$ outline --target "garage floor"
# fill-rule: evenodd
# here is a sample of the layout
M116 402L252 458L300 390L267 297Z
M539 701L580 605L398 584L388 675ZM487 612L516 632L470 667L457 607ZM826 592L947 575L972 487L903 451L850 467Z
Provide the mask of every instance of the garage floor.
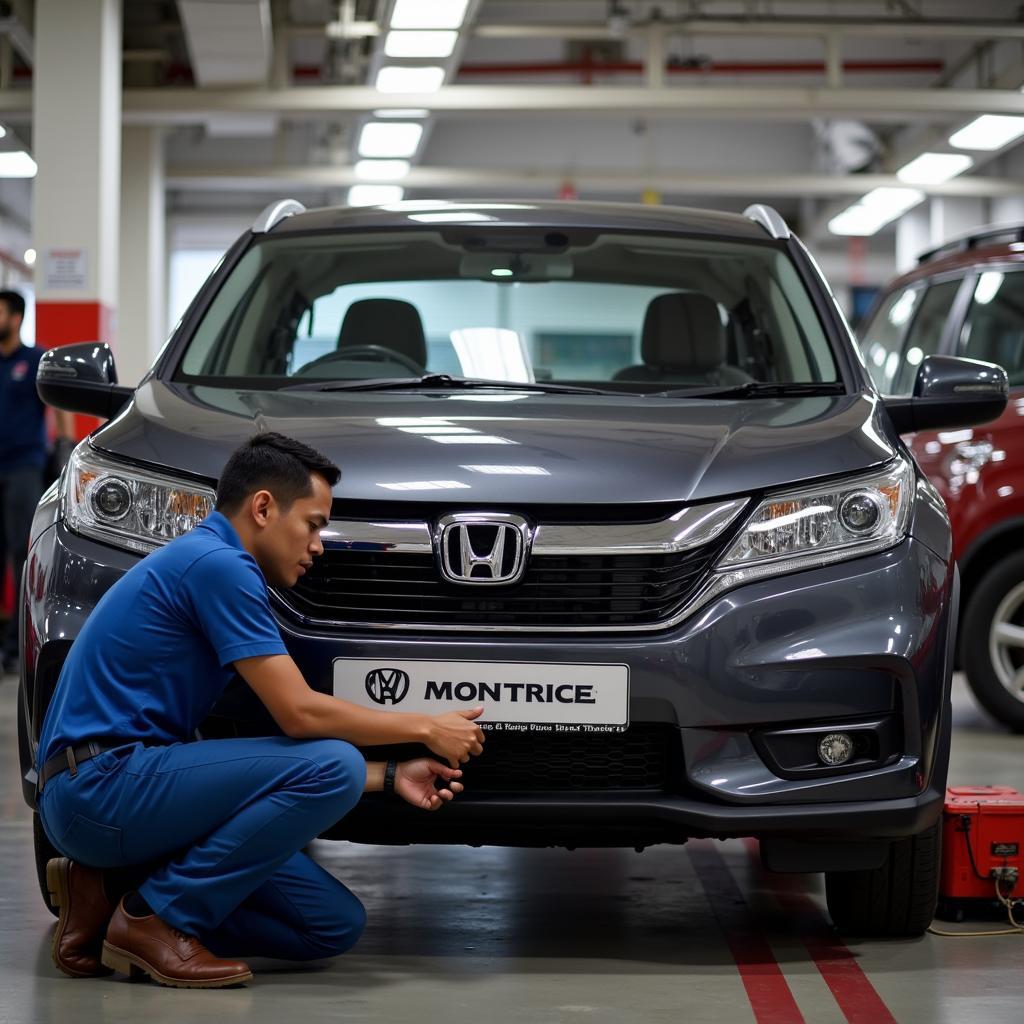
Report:
M15 681L6 677L0 689L0 1023L43 1024L53 1021L246 1021L378 1021L390 1024L531 1022L709 1022L731 1024L930 1022L1020 1022L1024 1017L1020 964L1024 938L927 938L907 943L839 942L828 929L819 881L763 874L751 845L738 841L651 848L647 852L355 847L317 842L314 853L363 898L371 917L365 936L350 955L310 966L252 961L257 978L245 989L206 992L170 990L123 979L72 980L55 972L48 953L53 920L40 902L32 862L30 817L17 784ZM1024 742L993 727L957 680L952 780L963 783L1008 783L1024 790Z

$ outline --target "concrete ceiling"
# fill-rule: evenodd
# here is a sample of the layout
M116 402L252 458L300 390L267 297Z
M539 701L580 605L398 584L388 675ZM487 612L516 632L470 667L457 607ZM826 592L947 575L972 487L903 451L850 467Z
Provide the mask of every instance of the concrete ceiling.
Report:
M344 201L348 186L360 180L354 165L360 128L382 108L415 107L426 110L424 133L402 184L408 198L578 194L581 198L648 199L735 208L763 198L809 223L869 188L894 184L893 172L912 155L938 143L979 112L1024 114L1024 23L1017 3L1004 0L963 0L658 0L470 0L454 53L443 61L388 59L383 47L396 0L124 0L124 115L126 122L165 125L168 186L173 210L249 209L285 192L311 204ZM1017 194L1019 177L1005 150L979 157L971 173L929 189L936 195L1003 198ZM29 136L31 112L30 32L7 62L0 48L0 116ZM439 64L447 71L443 88L425 95L383 94L373 87L382 66Z

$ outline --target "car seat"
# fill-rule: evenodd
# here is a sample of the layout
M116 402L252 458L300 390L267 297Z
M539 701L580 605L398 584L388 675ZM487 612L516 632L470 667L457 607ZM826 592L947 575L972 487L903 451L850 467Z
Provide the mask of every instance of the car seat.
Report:
M660 381L716 385L727 385L752 380L747 373L725 363L727 336L717 303L706 295L690 292L676 292L657 296L648 304L642 329L641 352L643 364L626 367L616 372L613 379L619 381Z
M404 356L424 368L427 362L427 345L421 317L415 306L404 300L384 298L357 300L347 310L340 329L337 350L342 355L346 348L367 345L383 346Z

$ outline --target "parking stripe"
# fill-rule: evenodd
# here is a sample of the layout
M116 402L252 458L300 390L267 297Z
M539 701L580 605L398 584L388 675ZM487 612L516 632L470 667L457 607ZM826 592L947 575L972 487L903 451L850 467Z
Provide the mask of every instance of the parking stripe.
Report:
M896 1020L857 962L856 957L835 933L819 907L801 887L798 875L771 874L771 890L781 908L793 918L800 938L849 1024L897 1024ZM762 871L757 840L745 840L745 845L758 870Z
M706 840L692 840L685 845L687 853L733 956L757 1024L804 1024L804 1020L787 981L776 960L770 945L759 927L729 869L713 844Z

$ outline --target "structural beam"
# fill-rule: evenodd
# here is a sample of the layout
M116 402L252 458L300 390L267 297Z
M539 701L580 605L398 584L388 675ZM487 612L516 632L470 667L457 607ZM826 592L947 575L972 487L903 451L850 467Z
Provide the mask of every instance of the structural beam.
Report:
M831 18L809 19L780 17L774 18L716 18L694 17L660 20L654 23L666 34L717 37L741 36L746 37L770 36L787 38L820 37L828 33L857 38L881 38L953 40L972 39L1024 39L1024 25L1021 21L940 19L853 19ZM640 21L624 29L610 28L607 24L581 23L557 24L477 24L472 33L480 38L551 38L584 40L615 39L630 35L641 36L649 31L651 23Z
M846 37L951 40L975 39L979 40L1024 38L1024 23L1018 20L978 19L967 20L957 19L825 18L814 19L786 17L754 18L740 16L735 18L696 17L641 19L623 28L611 27L606 23L480 23L467 30L475 37L493 39L532 38L594 41L644 36L653 31L665 36L748 37L769 36L787 38L821 37L830 34ZM289 34L351 39L375 37L382 33L381 26L375 21L333 22L326 25L295 25L288 28Z
M792 121L831 116L850 117L879 122L900 122L909 117L939 122L982 113L1024 115L1024 94L1016 90L986 89L912 89L769 87L599 87L494 85L451 85L431 94L386 94L367 86L310 86L285 88L129 89L123 95L124 122L139 125L200 124L215 114L270 113L294 116L352 115L375 110L416 107L440 113L474 113L497 117L504 113L620 115L627 114ZM11 121L31 113L31 92L21 89L0 90L0 115Z
M125 119L137 123L191 123L216 113L261 112L301 115L368 112L377 109L418 107L437 112L483 113L493 117L507 112L583 112L597 114L663 114L791 121L824 116L855 117L870 120L900 121L909 116L936 120L981 113L1024 114L1024 93L1007 90L867 89L855 88L679 88L507 86L451 85L431 94L383 94L367 86L317 86L282 89L138 89L124 92Z
M858 196L871 189L906 185L893 175L864 174L841 176L817 174L682 174L576 170L571 177L578 190L638 192L648 188L673 194L757 197L813 197ZM242 165L210 167L169 167L166 178L169 187L181 190L281 191L285 192L342 187L362 182L351 167L263 166ZM407 188L430 190L465 190L473 193L514 194L516 189L543 190L555 195L566 178L563 168L514 170L455 167L416 166L400 183ZM965 176L921 189L931 195L957 197L991 197L1024 196L1024 183L1014 179Z

